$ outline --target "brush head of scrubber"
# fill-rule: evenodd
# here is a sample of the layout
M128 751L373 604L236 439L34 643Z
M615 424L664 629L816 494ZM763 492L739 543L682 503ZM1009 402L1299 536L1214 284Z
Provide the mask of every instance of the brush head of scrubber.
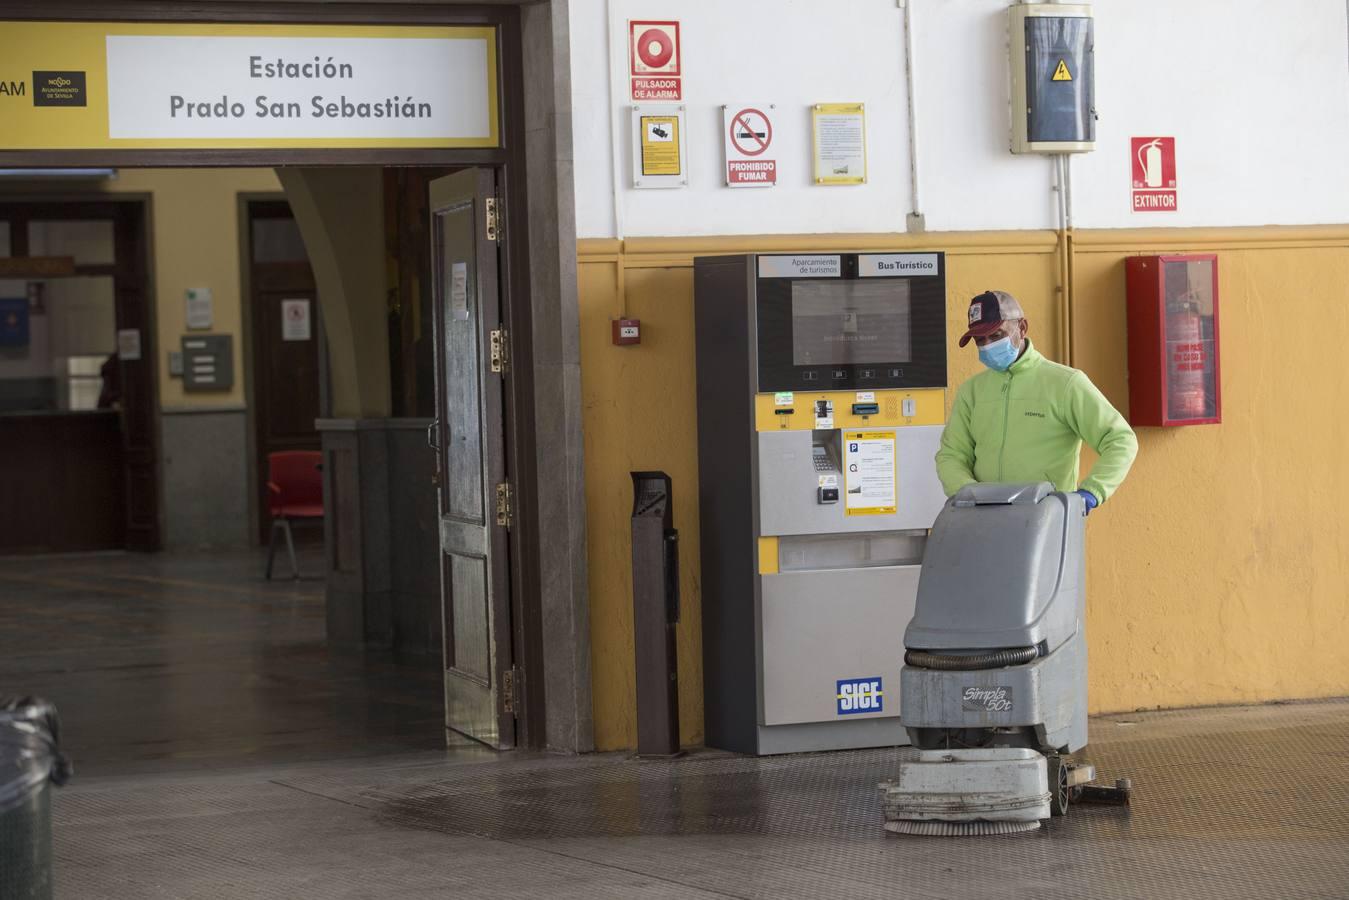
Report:
M1040 821L970 821L962 822L927 820L894 820L885 823L885 829L892 833L923 836L960 836L1003 835L1033 831L1040 828Z
M954 835L1005 834L1036 829L1040 820L1050 817L1046 759L1034 750L1015 748L989 748L985 749L921 751L917 759L900 762L898 778L880 784L887 830L904 834Z

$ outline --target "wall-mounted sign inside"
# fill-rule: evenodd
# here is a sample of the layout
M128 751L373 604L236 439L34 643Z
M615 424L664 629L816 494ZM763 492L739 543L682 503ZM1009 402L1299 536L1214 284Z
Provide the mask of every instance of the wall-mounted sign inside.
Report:
M684 106L669 104L652 104L632 106L632 152L633 184L634 188L677 188L688 185L687 159L688 161Z
M1177 211L1177 181L1174 137L1132 137L1131 142L1131 194L1132 210L1136 212Z
M7 21L0 30L0 60L24 93L0 97L0 146L13 150L44 149L498 147L496 31L493 27L457 27L180 24Z
M186 315L186 327L190 330L201 330L213 328L213 297L211 289L203 288L188 288L185 293Z
M20 298L0 298L0 346L12 348L28 347L30 340L30 309L27 297Z
M310 299L286 299L281 301L282 323L282 335L283 341L291 342L312 340L311 309Z
M768 153L773 137L773 125L770 117L774 109L773 104L736 104L723 107L723 135L726 163L726 185L732 187L768 187L776 184L777 172L776 153Z
M136 361L141 359L141 332L137 329L119 329L117 333L117 356L122 361Z
M680 26L678 21L629 21L629 49L631 96L634 101L682 100L682 80Z
M814 180L817 185L845 185L866 183L867 177L864 104L816 104L812 110L814 157Z

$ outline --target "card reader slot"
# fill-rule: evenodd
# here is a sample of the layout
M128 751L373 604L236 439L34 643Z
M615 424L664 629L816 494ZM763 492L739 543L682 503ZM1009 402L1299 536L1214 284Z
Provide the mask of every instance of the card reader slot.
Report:
M861 403L854 403L851 408L854 415L865 416L877 415L879 412L879 404L875 402L863 402Z

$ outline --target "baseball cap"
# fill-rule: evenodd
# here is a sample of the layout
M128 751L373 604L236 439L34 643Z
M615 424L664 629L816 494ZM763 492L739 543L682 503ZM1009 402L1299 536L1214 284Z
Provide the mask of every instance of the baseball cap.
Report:
M960 339L958 346L963 347L974 337L980 337L990 334L998 329L1004 321L1024 318L1024 314L1017 300L1008 293L1001 291L987 291L971 299L968 314L968 329Z

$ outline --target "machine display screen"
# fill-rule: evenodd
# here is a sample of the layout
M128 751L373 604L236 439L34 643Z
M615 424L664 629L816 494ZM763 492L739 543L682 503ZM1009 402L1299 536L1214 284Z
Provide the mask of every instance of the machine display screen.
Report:
M882 281L840 280L796 281L791 286L793 366L905 363L912 361L912 327L908 281L895 279Z
M945 387L947 376L945 255L938 252L898 253L762 254L756 257L754 340L757 351L757 391L762 392L856 390Z

